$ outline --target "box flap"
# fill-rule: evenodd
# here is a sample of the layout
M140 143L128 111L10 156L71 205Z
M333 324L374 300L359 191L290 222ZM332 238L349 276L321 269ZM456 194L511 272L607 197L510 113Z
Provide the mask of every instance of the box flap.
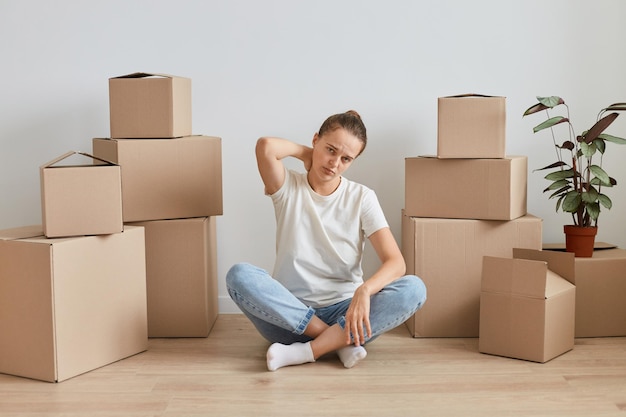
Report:
M568 281L573 284L575 284L575 254L567 252L548 251L536 250L532 249L514 248L513 251L513 257L517 258L533 260L540 260L548 263L548 268Z
M13 240L29 238L44 236L42 225L29 225L31 226L26 226L15 228L10 229L0 230L0 240Z
M153 77L174 78L186 78L184 77L178 77L173 75L161 73L134 72L136 73L133 73L120 76L112 77L109 79L122 79L143 78Z
M498 96L488 95L473 93L464 93L466 94L462 94L449 96L440 97L443 98L469 98L474 97L481 98L479 97L488 98L497 97L501 97L503 96Z
M559 275L548 269L547 274L546 286L545 297L548 299L556 295L573 288L573 284L569 282Z
M483 256L483 271L481 285L481 291L485 292L506 294L532 298L537 298L542 299L546 297L546 290L548 271L547 262L519 259L504 258L488 256Z
M81 155L92 159L96 161L101 162L107 165L117 165L112 162L92 155L84 152L76 151L70 151L46 163L40 167L41 169L51 167L61 161L74 155Z

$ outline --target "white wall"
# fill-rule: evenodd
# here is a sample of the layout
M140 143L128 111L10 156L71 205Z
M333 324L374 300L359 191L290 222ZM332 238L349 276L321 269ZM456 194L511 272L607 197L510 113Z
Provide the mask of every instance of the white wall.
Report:
M224 215L218 218L220 312L234 311L224 288L223 277L231 264L245 260L271 269L274 245L274 220L270 200L263 194L254 159L254 143L260 135L276 135L308 143L327 115L353 108L360 112L368 128L369 147L345 176L376 189L396 237L400 240L400 211L403 206L404 157L436 152L436 104L439 96L472 92L507 96L507 153L528 155L530 170L551 163L553 154L547 137L531 134L536 119L521 119L521 113L540 95L562 95L571 106L572 117L579 130L589 127L601 106L626 100L626 82L623 75L626 62L622 41L626 36L626 3L620 0L424 1L324 0L320 1L256 0L162 1L0 0L0 229L41 222L38 166L69 150L91 151L91 138L108 136L108 77L139 71L168 73L192 78L194 133L223 137ZM541 174L529 171L528 210L544 219L544 242L562 241L562 225L570 218L554 212L554 204L540 192L547 185ZM626 224L621 218L626 206L626 192L623 187L610 190L615 209L602 214L598 239L626 246ZM605 166L618 181L626 184L626 146L611 155ZM611 133L626 137L626 114L611 127ZM366 271L378 265L375 260L368 260Z

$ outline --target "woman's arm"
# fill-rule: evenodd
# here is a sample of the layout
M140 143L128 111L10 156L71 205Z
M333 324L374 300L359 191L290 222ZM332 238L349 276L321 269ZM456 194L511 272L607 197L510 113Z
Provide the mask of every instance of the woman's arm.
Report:
M406 271L406 265L402 254L392 234L390 229L387 227L374 232L369 238L370 242L375 250L382 264L379 268L363 285L369 294L372 295L378 292L387 285L404 275Z
M284 182L285 177L284 166L281 160L287 157L294 157L303 161L306 170L310 170L312 148L292 142L288 140L274 137L262 137L257 141L256 148L256 155L259 172L265 187L265 192L270 195L276 192L281 187Z
M378 270L356 290L351 303L345 315L346 322L345 331L347 343L353 343L356 345L363 344L365 340L365 336L371 337L371 328L369 319L370 307L370 297L390 283L404 275L406 271L406 264L399 248L389 228L387 227L374 232L369 238L371 243L382 263ZM350 340L351 334L355 340Z

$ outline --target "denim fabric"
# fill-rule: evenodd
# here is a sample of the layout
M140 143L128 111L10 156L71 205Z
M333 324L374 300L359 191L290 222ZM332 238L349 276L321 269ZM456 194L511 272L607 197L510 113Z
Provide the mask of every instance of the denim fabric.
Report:
M351 298L332 305L315 309L304 304L292 294L266 271L248 263L237 263L229 270L226 277L226 283L229 294L234 301L255 326L262 336L271 342L287 344L310 341L311 338L303 334L314 314L330 326L336 323L345 328L345 314L350 304ZM426 300L426 287L421 279L413 275L407 275L393 282L371 297L370 311L371 337L366 339L366 343L403 323L420 308Z

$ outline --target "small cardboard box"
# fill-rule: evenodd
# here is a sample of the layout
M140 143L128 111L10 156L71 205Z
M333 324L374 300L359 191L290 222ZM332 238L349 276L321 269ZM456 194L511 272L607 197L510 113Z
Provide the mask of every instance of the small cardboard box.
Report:
M101 158L113 161L122 167L122 183L123 221L127 222L213 216L223 214L222 185L221 138L197 135L173 139L93 139L93 154Z
M141 352L147 350L146 281L144 231L141 227L126 226L123 232L109 235L50 239L44 238L41 225L0 231L0 358L0 372L50 382L59 382Z
M437 154L438 158L505 158L506 128L506 97L467 94L456 96L442 97L438 98L438 121Z
M576 294L574 283L574 257L572 253L514 249L513 258L484 257L481 294L479 352L544 363L574 348L574 325Z
M520 247L540 249L542 242L542 219L529 214L511 221L424 218L410 217L404 213L402 219L402 250L407 266L407 273L419 276L424 282L428 290L428 302L406 322L412 337L479 337L480 298L482 261L484 255L511 257L513 248Z
M109 79L110 128L111 138L172 138L192 135L192 113L191 82L189 78L163 74L147 73L134 73Z
M145 228L146 242L148 337L207 337L216 321L218 313L217 282L216 225L215 217L166 220L131 223Z
M113 163L82 152L69 152L40 167L41 202L43 230L46 237L62 237L119 233L123 230L121 175L120 166ZM69 162L74 155L81 155L81 160L89 158L89 164L62 164Z
M527 156L511 156L500 159L442 159L421 156L405 158L405 210L408 216L421 217L450 218L489 220L512 220L527 214Z

